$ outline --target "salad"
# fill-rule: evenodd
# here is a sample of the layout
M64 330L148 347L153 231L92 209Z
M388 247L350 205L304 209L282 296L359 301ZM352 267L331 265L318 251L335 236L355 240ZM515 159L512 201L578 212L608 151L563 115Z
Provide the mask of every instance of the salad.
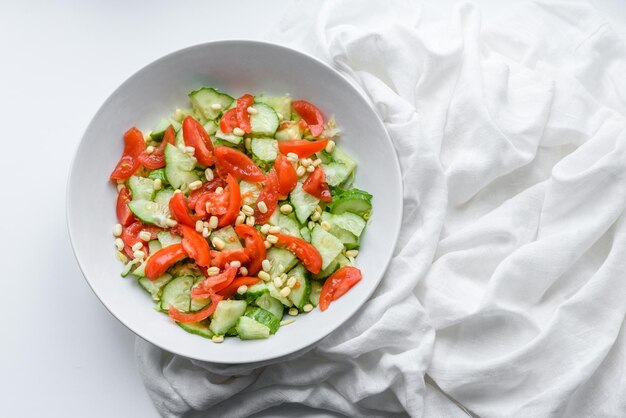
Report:
M220 342L227 336L237 336L242 340L267 338L294 319L282 320L285 312L291 316L310 312L317 306L322 311L362 279L361 271L353 265L358 254L359 242L371 213L371 195L351 186L357 164L335 144L339 134L333 118L325 120L319 108L304 100L292 100L290 96L244 95L236 99L215 89L206 87L189 93L191 106L161 120L151 132L143 133L134 127L125 132L123 154L109 178L117 184L116 223L114 230L118 258L125 264L121 276L134 275L156 303L157 310L167 313L183 330Z

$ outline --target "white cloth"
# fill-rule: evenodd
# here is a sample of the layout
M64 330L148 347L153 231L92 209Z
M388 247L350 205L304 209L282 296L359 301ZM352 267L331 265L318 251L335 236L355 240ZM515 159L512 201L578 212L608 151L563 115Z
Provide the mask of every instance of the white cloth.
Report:
M425 388L424 375L427 371L448 394L483 417L626 417L625 332L622 326L626 309L626 227L623 214L626 203L626 49L587 3L559 2L531 4L481 33L479 12L469 4L458 7L451 22L420 22L420 9L411 1L346 0L325 2L313 31L293 10L277 32L322 56L363 88L387 126L401 163L405 190L403 228L395 256L378 290L352 320L315 347L276 362L230 366L206 364L167 354L139 339L136 353L146 387L163 416L245 416L288 401L359 417L429 416L459 416L458 411Z

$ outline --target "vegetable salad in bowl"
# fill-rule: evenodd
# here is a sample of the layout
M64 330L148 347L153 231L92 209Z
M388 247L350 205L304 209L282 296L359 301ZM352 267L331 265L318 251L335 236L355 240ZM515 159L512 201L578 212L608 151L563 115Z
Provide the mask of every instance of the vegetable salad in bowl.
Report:
M230 335L244 340L267 338L294 319L284 319L285 312L291 316L309 312L316 307L323 311L362 279L361 271L354 266L360 241L371 212L372 195L351 186L357 164L335 142L339 136L333 117L327 120L316 106L304 100L291 100L290 96L244 95L236 99L213 88L203 88L189 93L191 109L180 110L158 122L153 131L145 134L133 127L124 134L124 152L109 178L117 183L118 193L116 207L118 223L114 227L117 256L124 264L122 276L134 275L156 303L157 309L168 314L183 330L220 342Z

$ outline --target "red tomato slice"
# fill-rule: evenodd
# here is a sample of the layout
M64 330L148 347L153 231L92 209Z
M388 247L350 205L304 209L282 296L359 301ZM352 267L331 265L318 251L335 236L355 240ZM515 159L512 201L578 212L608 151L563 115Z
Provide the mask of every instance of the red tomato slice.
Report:
M135 257L132 248L137 242L142 242L139 238L139 233L143 231L149 232L151 235L151 239L156 239L158 231L159 232L163 230L159 227L148 225L143 225L140 221L136 221L123 229L122 235L121 237L125 245L124 251L131 259ZM148 246L144 244L142 250L146 255L149 255Z
M182 244L173 244L159 250L149 257L146 263L145 270L146 277L151 280L154 280L163 275L169 267L187 257L187 253L183 248Z
M176 192L172 197L169 202L169 208L172 215L177 222L195 228L196 221L189 211L187 204L186 198L182 192Z
M336 300L344 294L357 283L361 280L362 274L359 269L351 266L344 266L331 275L325 282L321 290L319 302L320 311L325 311L332 301Z
M212 293L220 290L228 286L233 281L236 276L238 268L228 266L223 272L217 275L208 277L206 278L191 290L190 294L192 298L204 298L208 296Z
M315 137L321 135L324 129L324 123L323 116L320 110L315 106L309 102L304 100L297 100L292 102L292 107L307 123L312 135Z
M220 227L232 224L234 223L239 213L241 205L241 200L240 189L238 181L229 173L227 176L227 186L229 198L228 207L226 212L219 218L218 225Z
M214 164L213 145L209 136L204 127L191 116L188 116L184 119L182 128L183 130L183 138L186 145L196 148L194 154L200 165L206 166L210 166Z
M329 187L325 180L325 175L322 167L318 166L306 179L302 186L303 190L313 196L325 202L332 202L332 196Z
M278 141L278 147L279 151L283 154L293 153L297 154L299 158L306 158L324 149L328 143L328 139L323 139L315 141L302 140L298 140Z
M278 177L279 187L279 194L282 196L286 196L294 189L297 184L298 178L296 171L291 162L283 155L279 153L275 161L274 167L276 171Z
M116 206L116 212L117 218L120 224L124 226L127 226L132 223L135 219L133 214L129 208L127 203L131 201L131 195L129 189L125 187L119 191Z
M246 264L250 261L250 257L245 248L243 248L230 250L216 251L211 250L211 265L216 267L223 268L229 263L233 261L238 261L242 264Z
M224 113L220 122L220 130L225 133L232 133L234 129L238 126L237 109L235 108L229 110Z
M243 277L239 277L235 279L232 283L217 293L225 299L230 299L237 291L239 287L244 285L249 286L256 284L261 281L256 277L250 277L247 276Z
M210 248L207 240L203 238L203 236L194 229L184 224L178 224L177 227L183 235L182 245L187 253L199 266L206 267L210 265Z
M273 234L278 238L278 242L274 244L278 247L287 249L296 255L307 269L314 274L316 274L320 272L322 264L322 258L319 252L314 246L302 239L293 236L277 233L279 234Z
M195 206L196 216L199 218L205 218L210 215L222 216L228 211L229 199L230 197L228 191L224 191L220 193L212 192L206 192L198 198Z
M197 201L200 196L209 192L214 192L217 187L225 187L226 185L225 181L219 177L215 177L213 180L206 182L198 189L194 191L189 195L188 199L188 207L191 209L195 209Z
M241 179L252 182L259 182L264 180L264 174L248 156L240 151L226 146L219 146L215 148L214 152L220 172L232 174L236 179L241 180Z
M164 149L167 143L175 145L175 131L171 124L166 130L163 137L161 144L153 152L149 154L145 151L140 154L138 158L141 164L150 169L158 169L164 167L165 165Z
M243 130L246 133L250 133L251 129L250 120L250 116L247 111L248 107L252 106L254 102L254 98L251 94L246 94L237 99L236 112L238 124L239 128Z
M261 270L262 262L266 256L266 250L263 238L256 228L245 224L235 225L235 231L240 238L245 240L246 245L245 249L251 259L248 265L248 272L250 275L254 275Z
M268 210L263 214L256 206L254 215L255 217L255 223L260 224L267 222L278 206L279 190L279 180L276 171L273 167L267 175L266 175L263 188L259 194L258 202L264 202Z
M222 296L212 293L214 294L209 295L211 302L209 305L197 312L191 313L183 313L179 311L176 307L170 306L168 314L171 318L178 322L182 322L186 323L191 322L198 322L203 320L207 318L213 314L218 304L223 298Z
M134 127L128 130L124 135L124 147L123 154L110 176L110 180L124 180L128 178L138 170L141 166L138 157L144 151L145 143L142 132Z

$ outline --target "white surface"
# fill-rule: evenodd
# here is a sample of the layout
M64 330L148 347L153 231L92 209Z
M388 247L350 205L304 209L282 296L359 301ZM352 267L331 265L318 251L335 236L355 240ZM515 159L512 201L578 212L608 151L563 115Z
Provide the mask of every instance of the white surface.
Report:
M240 1L235 3L190 1L182 3L166 1L77 1L0 2L0 52L3 59L0 68L0 109L5 128L0 140L5 158L0 170L8 184L0 209L4 239L0 245L4 270L4 294L16 296L4 298L3 335L0 351L0 398L5 416L26 417L42 415L76 417L153 417L157 415L137 375L133 351L134 336L105 310L83 280L70 250L64 219L65 182L71 156L88 122L106 97L128 76L147 63L173 50L212 39L258 37L260 21L270 27L290 1ZM606 10L622 35L626 33L626 11L621 0L602 0L593 2L602 10ZM510 8L513 2L477 1L487 20ZM427 2L426 10L448 16L455 1Z
M68 187L68 213L70 234L82 270L87 277L93 290L114 315L141 337L168 351L190 358L218 363L245 363L263 361L287 355L303 349L325 337L342 324L363 305L376 288L389 262L399 233L402 214L402 187L399 164L384 126L363 96L346 80L328 66L310 57L287 48L266 43L245 41L223 41L188 48L159 60L135 74L107 100L87 129L75 159ZM114 256L111 226L117 223L114 208L117 190L107 179L123 150L122 133L134 124L146 132L165 115L173 114L175 108L188 105L187 93L203 86L215 86L237 98L246 92L282 95L288 90L294 98L306 98L339 120L345 133L341 139L342 148L363 167L375 165L386 172L387 184L379 181L378 171L360 170L354 185L384 198L375 203L378 216L371 220L363 237L358 265L366 279L324 313L318 310L298 317L295 323L266 340L244 341L228 338L221 344L214 344L184 331L166 316L154 313L154 303L135 281L116 279L122 266ZM316 83L302 83L302 80L316 80Z

